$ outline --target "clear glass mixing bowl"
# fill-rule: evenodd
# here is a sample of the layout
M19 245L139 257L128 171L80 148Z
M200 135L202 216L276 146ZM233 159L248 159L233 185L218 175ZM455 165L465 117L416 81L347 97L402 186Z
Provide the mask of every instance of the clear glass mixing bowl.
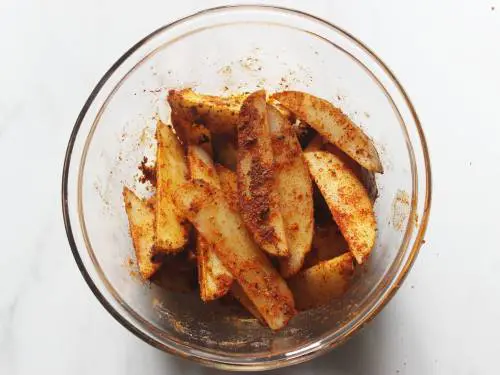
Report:
M132 47L108 70L90 95L77 120L69 142L64 167L62 191L64 218L69 242L76 261L87 283L103 306L125 327L148 343L165 351L218 368L256 370L275 368L306 361L340 344L376 315L395 293L415 260L427 225L431 193L431 175L428 151L420 123L408 96L386 65L369 49L347 32L325 21L304 13L287 9L263 6L236 6L205 10L156 30ZM345 298L322 308L301 313L282 331L275 334L252 319L246 319L219 303L204 304L196 294L167 293L155 285L147 285L131 275L127 260L133 253L121 192L124 184L146 193L137 181L137 166L144 154L154 156L153 134L157 117L168 118L168 109L164 101L166 90L180 87L193 87L202 92L217 94L263 88L272 91L287 89L302 90L330 100L339 106L373 138L381 155L386 173L377 176L379 195L375 206L378 223L378 238L373 254Z

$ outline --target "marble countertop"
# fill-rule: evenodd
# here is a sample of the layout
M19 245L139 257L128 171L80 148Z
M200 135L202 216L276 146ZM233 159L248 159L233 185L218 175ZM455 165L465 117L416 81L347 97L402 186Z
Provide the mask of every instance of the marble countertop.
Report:
M277 1L273 3L301 9L332 21L363 40L390 66L410 94L423 124L430 148L434 178L433 206L426 241L410 275L396 296L376 319L342 347L314 361L272 373L303 374L498 374L498 338L500 334L500 254L499 235L500 135L500 4L499 0L410 2L391 0L373 2L357 1ZM69 134L84 101L105 70L131 45L157 27L203 7L221 5L221 1L148 2L87 0L83 2L3 0L0 5L0 157L2 168L0 230L0 374L193 374L218 373L163 353L140 341L116 322L99 304L79 273L68 246L61 215L60 190L62 163Z

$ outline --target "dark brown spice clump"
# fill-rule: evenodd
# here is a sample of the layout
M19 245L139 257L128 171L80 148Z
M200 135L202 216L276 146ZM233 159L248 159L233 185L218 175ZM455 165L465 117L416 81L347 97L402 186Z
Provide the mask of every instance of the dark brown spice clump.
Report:
M147 165L148 160L149 159L145 156L143 160L141 162L139 166L139 170L142 172L142 176L138 179L141 183L145 183L148 181L150 182L152 186L156 187L157 182L156 177L156 169L154 165L153 166Z

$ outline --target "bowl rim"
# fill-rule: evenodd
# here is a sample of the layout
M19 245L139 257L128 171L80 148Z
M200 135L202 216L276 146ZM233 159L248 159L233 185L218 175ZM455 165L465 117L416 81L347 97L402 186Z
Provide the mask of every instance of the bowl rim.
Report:
M264 370L283 367L304 362L317 357L339 345L351 337L376 316L388 303L402 284L415 261L423 241L429 219L432 196L432 178L430 158L426 138L416 111L408 95L394 74L382 60L368 47L347 31L324 19L299 10L286 7L262 4L239 4L207 8L188 15L158 28L133 45L109 68L98 82L83 105L71 133L66 150L63 166L61 194L63 220L68 241L75 261L84 279L92 292L101 304L118 322L135 335L147 343L159 349L181 357L189 358L198 363L221 369L238 370ZM86 268L78 250L72 228L68 202L68 185L73 148L81 126L90 107L102 88L117 69L137 50L157 35L183 22L216 12L237 9L246 9L269 10L290 13L310 19L330 28L348 38L371 55L392 81L402 97L409 110L415 124L422 149L425 175L425 196L423 202L423 210L413 244L411 248L407 259L386 293L375 307L366 315L361 318L358 324L334 344L319 346L297 357L286 360L278 360L261 364L239 364L216 361L194 355L190 356L179 350L172 349L149 337L124 318L107 300L96 285Z

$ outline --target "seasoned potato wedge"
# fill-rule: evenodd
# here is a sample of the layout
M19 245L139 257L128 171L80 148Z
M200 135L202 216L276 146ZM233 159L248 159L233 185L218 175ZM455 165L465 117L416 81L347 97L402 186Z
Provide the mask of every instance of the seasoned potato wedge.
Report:
M171 116L171 121L177 135L186 149L190 145L200 146L202 148L211 156L213 152L211 142L211 133L205 126L192 122L183 117L179 112L173 109Z
M238 212L239 208L237 188L237 177L235 172L217 163L216 168L219 177L222 191L229 206L233 211ZM264 324L266 324L262 316L253 303L245 293L239 284L237 282L232 284L231 293L251 314Z
M233 211L238 212L239 208L237 186L237 177L235 172L217 163L215 167L216 168L219 178L221 186L225 199L229 206ZM263 323L265 322L253 303L244 292L240 285L237 282L232 284L231 291L232 295L256 318Z
M333 259L321 262L316 265L301 272L288 280L288 284L293 293L298 310L304 310L326 304L333 299L341 297L345 293L348 288L354 272L354 264L352 255L348 252Z
M206 241L202 235L198 235L196 244L198 264L198 278L200 289L200 295L203 301L208 302L221 297L228 292L233 282L233 276L222 263L213 248L213 245Z
M140 275L146 280L150 278L159 268L160 264L152 262L152 250L155 243L155 234L154 225L155 217L154 206L151 201L140 199L137 195L125 186L123 192L124 203L129 223L129 228L133 243Z
M329 102L306 93L295 91L286 91L272 95L272 99L276 100L285 107L297 115L297 117L310 125L329 141L337 146L353 159L368 170L376 172L383 173L383 168L375 146L366 134L338 108L334 106Z
M273 106L268 104L267 109L267 115L271 136L272 148L274 156L275 176L279 194L280 208L284 224L286 238L290 256L280 260L280 273L286 278L295 274L301 269L305 255L310 251L313 234L314 219L312 192L312 184L307 166L302 155L302 150L298 140L291 127L289 120L277 109Z
M242 105L239 118L237 134L238 139L237 166L239 205L244 222L257 243L261 248L270 254L278 256L288 256L290 253L287 245L276 180L273 166L273 153L266 109L266 91L260 90L249 95Z
M265 324L265 321L262 316L257 309L252 301L248 297L243 290L239 284L234 283L231 289L231 293L246 310L258 320L263 324Z
M376 223L372 203L365 188L353 172L334 154L320 149L321 140L314 139L304 152L304 156L308 165L311 175L326 201L334 219L347 243L351 252L360 265L369 255L374 245L376 237Z
M181 90L169 90L168 101L172 110L180 114L189 121L204 125L213 133L224 133L233 131L237 123L241 105L245 98L245 95L222 97L199 94L190 89L185 89Z
M157 147L156 174L157 178L156 219L156 228L155 232L156 236L155 252L173 253L181 250L188 240L188 229L184 223L182 217L175 208L172 199L172 195L177 189L181 185L186 182L187 173L188 171L182 148L178 140L171 127L159 122L156 130Z
M196 180L180 187L174 196L175 204L209 243L213 244L219 258L227 269L231 272L249 298L254 304L271 329L281 329L295 313L293 297L285 282L269 261L252 240L239 214L233 210L225 199L221 191L200 180Z
M214 250L212 245L205 240L202 235L198 234L196 242L196 246L198 263L198 274L200 289L200 294L203 301L207 302L218 298L226 294L229 290L233 281L233 277L219 259ZM214 187L220 188L219 179L211 158L206 151L199 146L189 146L187 156L191 179L197 179L202 180Z

